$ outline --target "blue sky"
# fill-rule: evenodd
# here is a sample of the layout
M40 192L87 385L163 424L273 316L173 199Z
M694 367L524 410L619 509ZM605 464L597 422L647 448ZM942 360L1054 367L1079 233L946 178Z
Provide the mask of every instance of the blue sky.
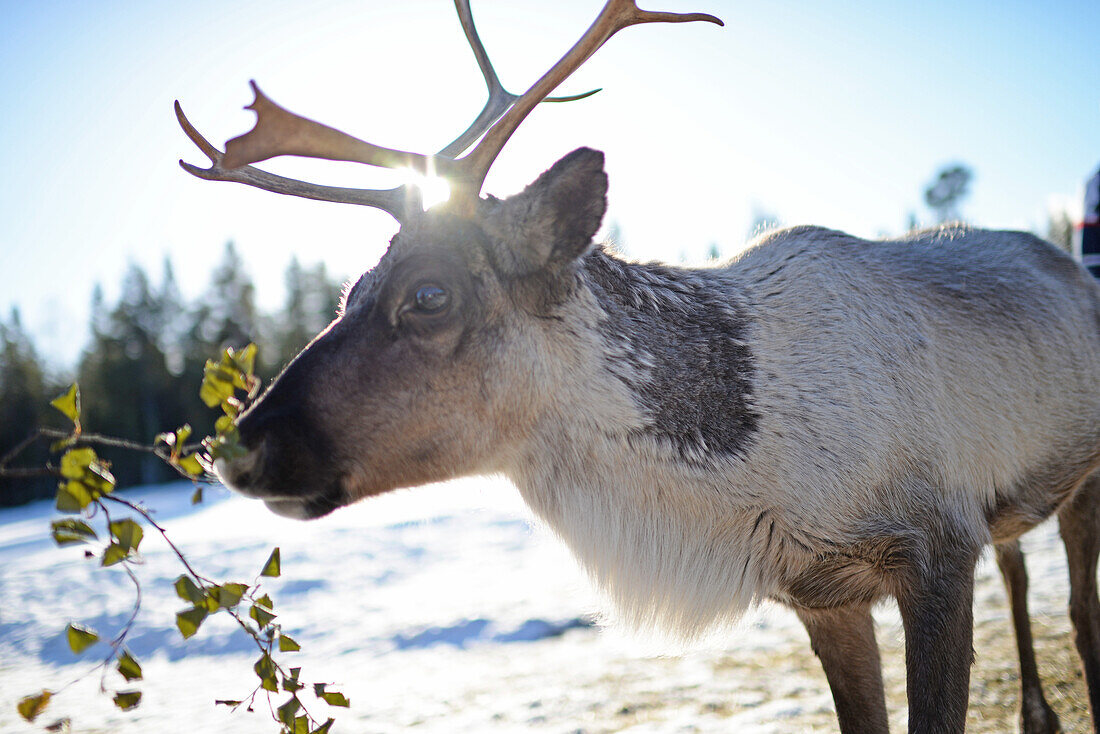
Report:
M609 221L617 221L629 254L642 258L699 260L714 241L728 255L741 248L755 211L774 213L786 224L815 223L873 236L903 231L910 211L930 222L920 194L939 166L962 160L977 173L963 214L984 227L1042 228L1050 202L1078 199L1084 181L1100 162L1100 87L1096 73L1100 4L1092 0L1057 2L734 2L727 0L649 0L643 8L713 12L728 24L656 25L627 29L610 41L564 88L605 90L587 101L539 108L508 145L487 181L485 192L502 195L518 190L560 156L583 144L605 150L611 183ZM281 301L283 268L292 253L307 263L323 259L335 273L354 276L377 261L395 227L384 213L283 197L230 184L201 182L180 171L176 159L205 162L174 124L171 102L178 97L196 125L218 144L250 127L248 80L254 78L284 106L382 145L427 151L440 147L467 125L483 103L481 82L448 0L313 0L309 2L79 2L0 0L0 314L17 303L46 353L57 362L73 361L85 338L88 300L97 280L112 297L127 262L139 261L159 277L161 260L170 253L187 296L199 295L226 240L237 242L267 308ZM520 92L570 46L600 9L599 1L474 0L474 16L506 86ZM369 187L391 184L387 173L352 165L278 159L268 168L326 183Z

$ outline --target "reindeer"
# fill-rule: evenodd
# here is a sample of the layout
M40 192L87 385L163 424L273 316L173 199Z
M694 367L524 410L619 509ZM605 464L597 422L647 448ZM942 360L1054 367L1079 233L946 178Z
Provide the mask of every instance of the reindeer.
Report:
M288 112L255 89L256 128L218 151L175 109L184 131L212 161L209 168L180 164L200 178L238 182L285 194L381 208L401 223L383 258L348 290L335 320L300 353L237 423L246 456L216 463L225 483L282 515L309 520L380 492L468 475L502 473L569 547L627 620L689 637L731 620L764 598L791 606L806 627L834 695L841 732L886 732L888 725L870 607L884 597L896 598L905 628L910 732L939 734L964 730L971 660L973 571L983 545L998 543L1021 630L1027 627L1017 536L1057 512L1071 565L1072 614L1095 712L1100 688L1100 605L1096 590L1098 480L1088 479L1100 463L1100 289L1076 263L1030 234L949 227L876 243L818 227L795 227L766 235L730 264L698 269L629 262L593 242L605 211L608 181L601 152L583 148L564 156L520 193L503 199L480 195L486 172L512 133L529 112L618 30L643 22L721 21L709 15L643 12L630 0L610 0L574 47L521 97L503 91L475 30L467 0L456 0L460 19L491 94L472 127L434 157L383 148ZM452 183L451 200L424 212L414 189L367 190L332 188L276 176L249 165L277 155L296 155L437 172Z

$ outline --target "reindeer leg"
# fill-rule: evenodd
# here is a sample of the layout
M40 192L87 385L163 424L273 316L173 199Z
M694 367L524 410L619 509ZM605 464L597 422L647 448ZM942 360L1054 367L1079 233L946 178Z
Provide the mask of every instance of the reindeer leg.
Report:
M887 734L888 728L880 661L869 605L855 605L831 609L796 608L796 612L809 634L814 652L820 659L830 686L842 734Z
M980 549L953 543L950 528L945 528L941 536L927 543L925 558L909 566L907 575L897 590L897 598L905 632L909 730L910 734L961 734L965 727L969 689L970 668L973 660L973 597L974 569Z
M1061 730L1057 716L1045 699L1037 669L1027 605L1028 578L1023 556L1018 540L996 545L996 559L1005 584L1011 608L1019 655L1021 688L1020 709L1021 733L1026 734L1055 734Z
M1075 640L1082 662L1089 693L1090 706L1095 729L1100 711L1100 602L1097 595L1097 562L1100 551L1100 538L1097 533L1100 528L1100 477L1093 476L1071 501L1059 513L1060 530L1066 548L1070 580L1070 616L1075 629Z

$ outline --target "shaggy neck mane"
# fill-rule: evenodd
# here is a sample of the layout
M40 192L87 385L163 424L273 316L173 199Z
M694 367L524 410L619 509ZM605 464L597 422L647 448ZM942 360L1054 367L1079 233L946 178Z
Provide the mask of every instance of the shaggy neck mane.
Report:
M757 426L758 417L751 407L753 364L745 333L749 326L745 306L737 300L735 288L715 286L724 278L724 271L713 269L692 269L626 262L598 248L585 259L581 276L605 315L598 328L605 347L605 368L628 388L646 421L640 433L671 447L684 462L708 464L719 458L743 458Z
M629 623L690 638L721 621L730 620L763 595L764 560L751 550L753 523L760 517L729 483L731 469L744 464L759 422L751 406L753 363L744 335L749 326L745 309L731 287L717 287L725 272L628 263L597 249L585 257L578 272L580 309L599 307L578 338L595 346L590 360L570 382L567 397L537 431L525 464L514 477L527 502L564 540Z

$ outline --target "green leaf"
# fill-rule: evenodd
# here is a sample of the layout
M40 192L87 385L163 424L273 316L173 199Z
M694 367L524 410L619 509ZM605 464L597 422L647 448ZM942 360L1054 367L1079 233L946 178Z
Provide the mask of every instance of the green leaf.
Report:
M129 710L139 705L142 695L141 691L120 691L115 694L114 699L115 706L124 711Z
M257 352L257 346L253 343L249 343L248 345L238 350L228 349L227 352L235 366L242 372L251 377L254 372L255 359Z
M77 438L76 436L70 436L51 443L48 450L52 453L58 453L70 447L76 442Z
M325 723L313 730L310 734L328 734L335 720L330 717Z
M61 458L60 472L66 479L82 479L91 464L97 460L97 455L91 447L70 448Z
M208 613L205 607L196 607L177 613L176 618L177 625L183 637L186 639L194 635L198 630Z
M210 369L210 374L217 379L232 383L241 373L239 367L233 363L232 359L228 349L223 352L220 362L207 361L207 365Z
M203 486L197 486L191 498L191 505L202 503L203 499Z
M212 360L207 360L204 369L204 375L200 390L200 398L209 407L214 408L219 406L234 395L233 372L227 369L222 365Z
M329 705L343 707L350 707L350 702L345 697L344 695L338 692L325 692L318 696L329 704Z
M257 605L254 603L251 607L249 614L257 623L261 629L267 626L278 616Z
M130 552L117 543L111 543L105 551L102 558L101 565L107 567L114 565L126 559Z
M239 700L215 700L215 705L223 705L233 707L237 707L243 702Z
M279 651L284 652L298 651L301 649L299 644L294 640L288 636L280 633L279 642Z
M217 586L213 586L208 589L202 605L206 609L208 613L214 613L220 610L221 606L218 601L219 587Z
M106 464L100 460L97 460L88 467L88 472L82 480L88 486L103 493L109 493L114 489L116 482L115 478L108 468Z
M70 717L63 717L43 727L46 732L63 732L66 734L71 734L72 728L72 722Z
M73 421L74 425L79 423L80 411L80 395L78 385L75 383L64 393L53 400L49 403L71 420Z
M279 577L281 572L280 551L280 547L275 547L271 554L265 563L260 573L261 576L270 577Z
M76 543L86 542L90 539L97 539L97 535L89 525L81 520L71 519L64 519L51 522L51 532L54 540L60 546Z
M274 606L271 598L268 594L264 594L263 596L255 600L257 605L258 604L270 610L273 610Z
M189 476L193 478L202 477L205 473L205 469L200 461L198 457L198 452L195 452L180 458L174 463L178 466Z
M222 403L221 408L225 414L236 419L242 411L245 405L235 397L229 397ZM221 438L229 438L225 436Z
M293 695L289 700L277 708L277 714L279 721L289 727L293 727L294 716L301 707L300 701Z
M274 662L268 654L264 652L254 665L254 670L256 674L261 680L261 686L266 690L274 692L278 692L278 683L276 677L276 667Z
M224 398L223 392L207 381L205 379L200 388L199 397L209 408L215 408L219 406Z
M222 435L228 434L236 430L233 419L227 415L222 415L215 421L215 430L217 434Z
M75 654L80 654L99 640L98 634L92 629L82 626L78 626L71 623L66 627L66 634L69 646Z
M219 606L226 608L231 608L236 606L240 601L245 592L249 589L248 585L239 583L227 583L213 588L216 590L216 598Z
M33 722L35 718L43 712L49 703L52 693L50 690L42 690L40 694L23 697L17 705L17 709L20 715L28 722Z
M302 715L295 718L293 726L291 728L291 734L309 734L309 723L308 716Z
M296 692L304 687L298 680L301 667L294 667L290 669L290 676L284 676L283 681L283 689L288 692Z
M128 682L142 679L142 670L140 665L128 650L124 650L118 659L117 670Z
M182 599L198 606L204 603L206 596L204 591L197 585L193 581L190 577L184 574L179 576L174 583L174 587L178 596Z
M70 480L64 483L59 484L59 489L56 500L56 507L59 511L67 513L79 513L93 501L92 495L82 483L76 480Z
M313 684L314 692L317 697L321 697L325 691L326 685L328 684L320 683Z
M207 439L204 443L212 460L222 458L229 460L240 458L248 454L247 449L240 445L234 437L231 441L230 436L219 436Z
M143 530L139 524L130 518L110 523L110 533L116 538L118 545L122 547L124 551L136 550L138 547L143 537Z

